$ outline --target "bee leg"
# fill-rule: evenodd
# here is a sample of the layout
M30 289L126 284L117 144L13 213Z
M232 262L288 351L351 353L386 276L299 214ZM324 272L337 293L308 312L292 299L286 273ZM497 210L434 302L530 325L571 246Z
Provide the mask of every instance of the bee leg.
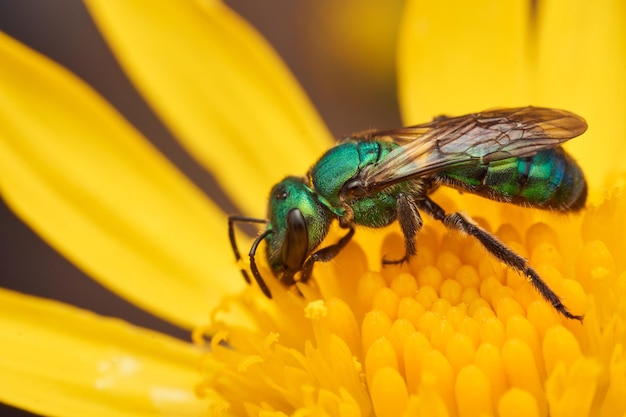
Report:
M420 231L423 224L423 221L421 217L415 200L406 194L399 194L397 198L397 217L403 233L405 242L405 254L402 258L393 260L385 259L382 261L384 265L401 264L407 261L417 253L416 238L417 233Z
M273 232L271 230L267 230L259 235L254 241L249 252L250 267L252 274L260 288L264 294L267 298L271 299L272 297L271 293L259 271L255 259L257 248L260 242ZM244 278L248 275L244 273Z
M310 255L303 265L302 269L300 282L306 283L311 278L313 266L315 262L327 262L334 258L346 245L350 241L354 234L355 230L353 226L349 228L349 231L337 243L318 250Z
M232 215L228 217L228 233L231 246L237 262L241 261L241 256L236 243L234 226L236 222L251 223L267 223L267 220L263 219L253 218L244 216ZM251 280L246 270L244 269L239 269L242 275L248 284L251 284Z
M483 229L469 221L459 213L446 214L444 209L428 198L419 201L419 207L435 219L440 221L447 227L475 237L491 254L526 277L544 299L552 305L559 313L568 318L582 321L583 316L572 314L562 303L560 299L541 278L537 272L528 264L527 260L514 252L495 237Z

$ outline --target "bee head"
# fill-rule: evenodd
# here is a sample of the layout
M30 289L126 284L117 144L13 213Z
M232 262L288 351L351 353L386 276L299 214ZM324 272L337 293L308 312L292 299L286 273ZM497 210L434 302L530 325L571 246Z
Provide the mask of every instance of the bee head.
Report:
M267 229L272 231L267 237L267 258L272 270L285 284L289 285L294 283L293 275L301 270L304 263L313 250L320 244L328 231L332 217L330 211L319 201L318 197L301 177L287 177L272 188L270 196L268 210L269 225Z

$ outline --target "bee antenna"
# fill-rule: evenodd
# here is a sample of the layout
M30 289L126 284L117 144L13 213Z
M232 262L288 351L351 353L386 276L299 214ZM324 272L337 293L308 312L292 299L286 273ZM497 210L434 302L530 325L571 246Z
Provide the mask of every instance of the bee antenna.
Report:
M255 239L252 245L249 253L250 261L250 267L252 274L260 288L267 298L271 299L272 297L271 293L260 273L256 264L255 257L257 248L260 242L273 232L271 230L266 230Z

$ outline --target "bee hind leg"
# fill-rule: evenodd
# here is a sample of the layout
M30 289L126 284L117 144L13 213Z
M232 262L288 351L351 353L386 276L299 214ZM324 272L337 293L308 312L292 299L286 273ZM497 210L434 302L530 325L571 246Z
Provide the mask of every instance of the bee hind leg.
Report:
M384 258L382 262L385 265L401 264L407 261L417 253L416 238L417 233L421 230L423 223L415 200L406 194L399 194L397 198L397 217L403 233L405 242L405 254L402 258L390 260Z
M572 314L562 303L560 299L541 278L537 272L529 265L527 260L517 254L497 239L497 238L475 224L471 222L459 213L446 214L442 208L429 198L425 198L424 200L420 200L420 208L437 220L441 221L447 227L461 232L474 237L495 257L520 273L529 280L542 297L554 307L559 313L568 318L582 321L583 316Z

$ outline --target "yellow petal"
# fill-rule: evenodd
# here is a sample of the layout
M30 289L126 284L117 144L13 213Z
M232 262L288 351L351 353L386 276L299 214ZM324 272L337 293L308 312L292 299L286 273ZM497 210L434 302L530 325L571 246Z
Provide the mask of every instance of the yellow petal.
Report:
M613 0L596 4L582 0L537 2L537 9L533 12L531 1L513 1L481 0L470 3L454 0L427 2L412 0L408 4L400 34L399 55L399 88L404 120L409 124L426 121L439 114L457 115L494 107L529 105L563 108L576 112L587 120L590 129L584 136L567 143L567 147L584 169L591 191L590 202L600 202L605 185L613 181L615 175L626 170L626 162L622 156L626 150L626 123L623 116L626 111L626 27L623 22L626 11L626 4L619 0Z
M490 108L529 104L527 68L524 64L528 51L526 33L530 9L527 1L511 1L477 0L470 3L457 0L431 1L409 0L407 4L399 36L399 98L405 124L413 124L429 120L434 116L444 114L457 115Z
M0 342L2 353L0 357L0 401L36 413L53 416L84 416L99 417L127 415L142 416L200 416L207 412L208 403L199 401L194 394L194 388L198 381L197 365L199 360L199 351L191 345L154 332L132 326L120 320L106 318L59 303L0 289L0 304L2 308Z
M330 142L328 133L303 93L286 68L266 42L244 21L218 1L127 1L89 0L87 4L94 18L125 70L151 106L166 124L199 161L206 165L239 205L248 212L262 216L270 186L286 174L304 174L314 156L320 154Z
M0 33L0 186L3 197L15 212L56 249L87 273L136 304L180 325L191 327L205 321L207 313L226 292L240 289L242 282L236 274L226 236L226 222L223 215L130 125L92 90L71 74L8 37Z
M626 16L626 3L620 0L611 0L600 2L589 2L583 0L539 2L539 37L542 41L538 44L535 94L536 103L546 103L552 106L560 106L576 112L585 117L589 125L588 132L581 138L568 143L568 148L578 159L585 171L591 190L602 190L609 175L626 171L626 162L623 156L626 152L626 57L626 26L623 21Z

